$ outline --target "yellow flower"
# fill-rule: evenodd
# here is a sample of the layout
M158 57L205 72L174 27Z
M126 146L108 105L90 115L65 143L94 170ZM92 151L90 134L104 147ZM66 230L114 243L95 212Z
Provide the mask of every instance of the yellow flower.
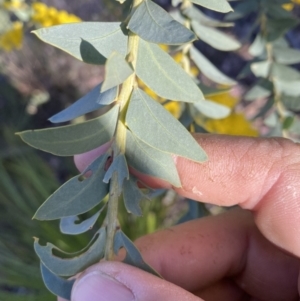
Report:
M49 7L43 3L39 2L35 2L32 6L34 12L32 16L32 20L37 23L41 25L43 27L47 27L66 23L70 23L81 22L80 18L63 10L60 11L53 7Z
M176 101L171 101L165 104L164 105L165 109L166 109L177 119L179 119L182 113L183 107L183 106L180 102Z
M233 135L254 136L254 137L258 136L258 131L252 127L251 123L245 118L244 114L240 113L237 113L233 112L232 114L225 118L216 120L212 119L207 120L205 123L205 127L207 131L214 133Z
M185 58L182 52L177 52L177 53L173 55L173 58L178 64L183 65L183 61L187 58L186 57ZM195 77L197 77L199 74L199 70L198 68L194 66L190 66L189 70L189 74Z
M48 17L55 20L57 16L58 12L58 10L56 8L52 7L48 7L48 9L47 14L48 12Z
M177 52L173 57L173 58L177 63L181 63L182 59L183 59L183 55L182 52Z
M3 6L5 9L12 10L19 9L23 7L24 3L24 1L22 0L5 0L3 4Z
M157 95L154 91L149 88L144 84L140 84L140 86L144 91L146 93L152 98L160 102L161 102L161 100L159 96L157 96Z
M235 97L228 91L224 92L222 92L213 94L209 94L205 95L205 98L216 102L220 104L224 105L231 108L231 109L234 108L238 101L238 98Z
M35 12L36 16L38 15L41 16L46 16L48 8L44 3L38 2L36 2L32 4L32 7Z
M244 114L232 112L228 117L221 119L208 119L203 122L203 124L198 124L204 127L207 131L214 133L233 135L254 136L258 136L258 131L252 127L251 123L245 118ZM236 105L239 100L238 98L233 96L228 90L227 92L223 92L215 94L206 95L207 100L208 99L224 105L233 109Z
M199 74L199 69L197 67L193 66L190 68L190 73L195 77L197 77Z
M51 19L48 16L48 8L44 3L36 2L34 3L33 3L32 7L34 11L32 18L33 21L41 24L41 25L46 27L47 25L50 26L52 25ZM44 25L46 22L46 26Z
M170 51L169 50L169 49L168 45L163 44L159 44L160 48L166 52Z
M10 29L0 36L0 48L3 49L8 52L13 50L14 49L20 49L22 45L23 35L23 23L18 21L17 22L13 22L12 27L11 29Z
M57 15L57 20L58 24L71 23L81 22L81 19L78 17L72 14L69 14L65 11L59 11Z
M294 6L294 4L290 3L288 3L281 6L286 10L289 11L293 10Z
M293 10L294 6L294 4L299 5L300 5L300 0L292 0L293 3L288 3L281 6L286 10L289 11Z

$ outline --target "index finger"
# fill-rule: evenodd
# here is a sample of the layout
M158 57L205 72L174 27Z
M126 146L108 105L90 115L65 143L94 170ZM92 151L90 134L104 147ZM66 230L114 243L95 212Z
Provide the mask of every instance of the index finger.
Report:
M261 232L272 242L299 257L300 255L300 145L286 139L280 138L256 138L197 134L195 138L205 150L208 155L209 160L201 164L193 162L181 157L174 157L180 179L182 184L182 188L173 188L181 195L200 201L225 206L238 205L245 209L251 210L254 214L257 225ZM81 168L92 161L95 157L85 154L75 157L76 164ZM166 188L166 183L152 179L144 175L138 175L148 185L158 184ZM92 155L96 156L97 150Z

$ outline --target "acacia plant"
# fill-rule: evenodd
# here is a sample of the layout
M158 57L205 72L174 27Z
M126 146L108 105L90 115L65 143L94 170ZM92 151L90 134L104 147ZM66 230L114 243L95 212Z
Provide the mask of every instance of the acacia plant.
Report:
M83 62L99 65L105 64L105 79L89 93L64 110L50 118L51 123L63 123L91 112L99 111L99 117L77 124L58 126L46 129L25 131L19 134L24 141L35 148L61 156L70 156L87 152L100 146L106 151L80 174L69 180L51 195L37 211L34 218L40 220L60 220L60 231L66 234L75 235L83 233L92 228L102 212L106 214L103 224L86 248L77 253L67 254L50 243L45 246L40 245L36 237L34 244L35 250L40 259L42 276L47 287L51 292L69 300L73 281L67 279L102 259L111 261L120 248L126 248L126 262L152 273L157 274L152 268L143 261L139 252L131 241L122 231L118 221L118 205L121 195L128 212L141 216L140 201L151 197L152 189L141 189L137 179L129 173L129 167L141 173L167 181L175 187L182 186L172 156L181 156L200 163L208 159L206 154L182 124L157 102L138 87L141 81L160 97L168 100L185 102L193 105L205 115L209 112L219 112L219 116L225 116L230 110L205 99L194 78L187 73L187 63L184 69L175 62L158 44L170 45L182 49L184 56L190 51L201 70L199 54L190 43L197 39L196 34L188 28L171 17L169 13L150 0L133 0L129 16L122 22L86 22L62 25L40 29L33 32L42 40L65 51ZM227 12L232 10L226 0L187 0L182 3L183 9L191 8L191 2L221 12ZM87 219L79 222L78 216L93 211ZM200 26L194 22L195 30Z
M285 34L299 24L300 20L290 11L292 2L284 0L246 0L236 6L235 11L225 17L230 20L236 20L246 16L252 12L256 12L256 20L252 29L257 34L249 49L249 53L254 57L249 63L243 74L247 74L246 70L251 71L257 77L252 87L245 95L245 100L250 101L261 101L264 97L267 101L256 117L265 117L264 122L271 130L269 135L276 136L282 136L288 138L299 138L300 119L297 113L300 109L300 104L299 100L300 92L300 72L290 65L300 64L300 51L291 47ZM298 0L291 1L297 4Z

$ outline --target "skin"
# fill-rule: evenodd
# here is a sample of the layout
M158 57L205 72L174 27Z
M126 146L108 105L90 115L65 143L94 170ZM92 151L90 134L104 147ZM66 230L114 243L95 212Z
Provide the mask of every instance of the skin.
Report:
M299 278L300 258L300 145L281 138L273 138L267 139L223 136L219 135L195 135L196 139L208 155L209 161L199 164L180 157L174 158L182 184L182 188L173 188L181 195L203 202L225 206L239 205L238 207L218 216L204 218L192 221L142 237L135 242L146 262L151 265L163 276L164 280L119 262L104 262L91 267L81 274L74 287L87 275L95 271L100 271L116 279L134 292L134 300L155 301L181 300L232 301L300 301L300 282ZM75 163L81 171L104 150L100 149L75 157ZM170 187L168 183L131 171L148 185L155 187ZM73 292L72 301L80 301L76 297L76 292Z

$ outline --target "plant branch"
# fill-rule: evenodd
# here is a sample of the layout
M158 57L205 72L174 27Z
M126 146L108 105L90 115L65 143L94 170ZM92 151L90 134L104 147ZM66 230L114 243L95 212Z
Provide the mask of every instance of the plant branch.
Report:
M114 237L116 230L118 226L118 221L117 217L118 209L118 200L119 198L117 193L118 189L118 175L115 171L110 182L110 186L109 197L107 215L107 236L105 248L105 260L112 260L114 256L114 252L113 248L114 242Z
M126 130L125 125L124 127L127 104L130 98L133 89L136 84L136 76L134 72L123 84L117 101L120 106L120 113L116 131L113 144L113 152L114 160L120 153L125 154ZM107 236L105 250L105 260L112 260L114 256L113 245L114 247L114 238L116 230L119 226L118 219L118 206L119 196L117 192L118 190L118 173L114 172L110 182L110 186L107 216ZM139 37L133 33L129 32L128 41L128 53L126 58L128 62L134 70L136 65L139 41ZM133 10L144 0L134 0L133 3L132 10Z
M281 124L283 124L286 116L284 107L281 100L281 93L278 92L275 85L273 76L272 75L272 64L274 60L273 55L273 46L270 42L266 44L267 56L268 60L271 64L271 66L269 72L268 78L273 84L273 93L274 97L275 107L279 116L279 121L280 119ZM282 136L286 138L288 138L287 132L283 129L282 130Z
M133 74L126 79L122 86L122 88L118 98L118 102L120 103L121 107L121 113L129 99L133 88L136 82L136 76L134 72ZM139 41L139 37L133 33L129 33L128 44L128 52L127 59L128 63L132 66L133 69L135 69L137 58L137 54Z

